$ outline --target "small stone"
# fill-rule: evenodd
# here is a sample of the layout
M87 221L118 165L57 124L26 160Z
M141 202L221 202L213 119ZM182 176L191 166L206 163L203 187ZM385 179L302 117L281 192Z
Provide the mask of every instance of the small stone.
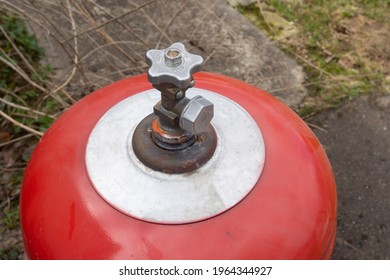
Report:
M389 93L390 95L390 75L388 76L386 76L384 80L384 87L388 94Z
M227 0L228 4L234 7L240 5L242 5L246 6L257 2L257 0Z
M287 38L293 35L297 34L298 30L293 22L290 22L285 19L274 12L264 11L263 14L264 17L267 22L271 27L276 34L275 39L279 40Z
M390 108L390 95L385 95L387 96L378 97L380 98L376 99L376 105L380 108L385 109Z

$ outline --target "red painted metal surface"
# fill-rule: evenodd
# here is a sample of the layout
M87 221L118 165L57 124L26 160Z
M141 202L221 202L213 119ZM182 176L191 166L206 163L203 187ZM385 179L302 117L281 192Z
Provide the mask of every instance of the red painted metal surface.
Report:
M268 94L248 84L220 75L199 72L195 77L197 87L209 90L230 98L248 111L260 127L265 141L266 157L264 170L255 187L245 199L227 212L210 219L190 224L176 225L161 225L134 219L114 209L97 194L89 181L85 167L85 150L89 135L97 121L112 106L127 97L150 88L146 75L126 79L103 88L84 98L61 116L46 133L36 148L26 170L21 196L21 218L24 242L28 257L32 259L317 259L330 258L335 239L336 217L336 192L333 174L325 153L315 136L301 119L287 107Z

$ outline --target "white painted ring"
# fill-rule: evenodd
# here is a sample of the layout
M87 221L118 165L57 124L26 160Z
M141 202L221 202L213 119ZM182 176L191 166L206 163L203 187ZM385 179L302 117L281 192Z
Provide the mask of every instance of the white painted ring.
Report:
M199 95L203 96L214 104L214 116L212 124L216 130L218 137L217 149L212 157L204 166L192 172L183 174L167 174L150 169L138 160L132 148L131 141L134 130L140 121L152 111L153 106L157 103L161 94L155 90L149 90L129 97L110 108L98 122L92 131L86 149L86 168L90 179L95 189L105 201L118 210L133 217L150 222L169 224L177 224L195 222L215 216L229 209L241 201L252 190L259 178L263 169L265 158L265 151L264 142L260 129L250 115L241 107L233 101L213 92L201 89L191 88L186 93L189 98Z

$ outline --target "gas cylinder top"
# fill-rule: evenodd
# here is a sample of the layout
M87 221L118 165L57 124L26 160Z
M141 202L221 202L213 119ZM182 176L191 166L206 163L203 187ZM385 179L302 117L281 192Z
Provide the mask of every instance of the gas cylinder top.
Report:
M164 50L150 50L147 54L147 60L150 67L148 77L154 88L129 97L118 103L106 112L97 123L90 135L86 149L86 169L91 182L96 190L105 201L118 210L133 217L150 222L172 224L188 223L213 217L229 209L241 201L253 188L261 175L265 158L265 149L262 134L256 123L244 109L233 101L209 90L195 88L192 74L200 69L203 59L199 56L188 53L182 44L176 43Z

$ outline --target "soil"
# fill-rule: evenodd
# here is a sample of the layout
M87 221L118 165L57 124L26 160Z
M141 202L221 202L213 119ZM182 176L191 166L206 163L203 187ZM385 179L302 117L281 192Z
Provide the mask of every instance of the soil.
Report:
M345 66L351 68L359 65L366 65L379 73L382 73L386 76L390 75L390 22L382 22L373 20L361 15L348 19L346 19L334 29L338 30L337 36L341 43L351 50L357 53L357 57L346 56L341 59L341 63Z

